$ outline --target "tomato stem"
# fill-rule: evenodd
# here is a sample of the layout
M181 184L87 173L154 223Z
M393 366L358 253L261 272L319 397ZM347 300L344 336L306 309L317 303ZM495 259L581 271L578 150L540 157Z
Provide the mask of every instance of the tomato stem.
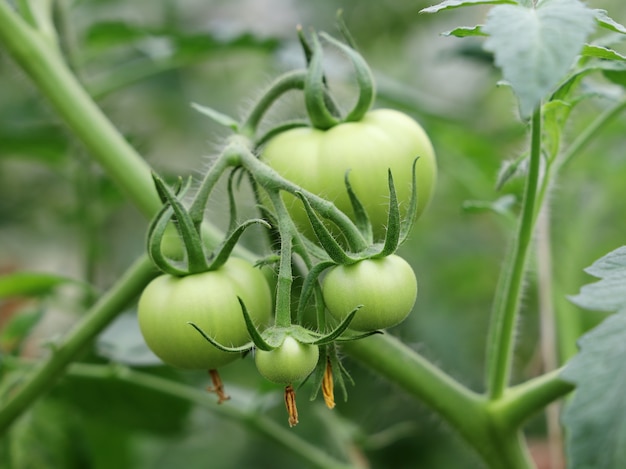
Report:
M490 327L487 363L487 384L489 396L493 400L500 398L503 394L510 379L512 356L514 348L514 335L521 294L527 263L528 252L532 240L536 217L537 190L540 176L541 150L541 108L537 107L533 114L531 121L531 142L530 163L522 205L522 211L517 235L514 241L511 252L503 269L496 294Z

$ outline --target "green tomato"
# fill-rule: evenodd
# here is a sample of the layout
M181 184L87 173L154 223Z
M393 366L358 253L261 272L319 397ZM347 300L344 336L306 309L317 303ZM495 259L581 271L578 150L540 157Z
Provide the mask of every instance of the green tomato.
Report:
M306 378L316 367L319 357L319 350L318 346L310 344L303 344L291 336L287 335L281 345L272 351L255 350L255 363L260 374L267 379L272 382L285 385L300 381Z
M371 222L376 240L383 239L387 222L389 193L387 172L391 168L402 216L405 216L411 192L412 164L415 158L419 157L416 167L418 198L417 217L424 211L433 194L437 172L434 150L428 137L420 125L407 115L397 111L386 109L370 111L361 121L342 123L325 131L312 128L298 128L286 131L273 138L262 151L261 159L282 176L309 191L334 202L340 210L352 217L352 208L344 181L345 171L350 170L349 178L352 188L366 209ZM301 229L310 234L311 228L301 202L286 193L285 200L291 215Z
M215 369L239 358L240 354L221 351L205 340L188 322L193 322L207 334L225 346L241 346L250 341L238 297L242 299L252 318L258 326L263 327L269 323L272 312L271 292L263 274L246 261L236 258L231 258L218 270L181 277L163 275L156 278L144 289L138 304L138 320L143 337L152 351L166 363L176 367L188 369Z
M381 259L367 259L351 265L339 265L332 268L323 279L322 288L323 296L327 309L333 317L340 321L350 314L357 306L362 305L350 324L350 328L359 331L371 331L391 327L403 321L412 310L417 296L417 281L411 266L403 259L395 254Z

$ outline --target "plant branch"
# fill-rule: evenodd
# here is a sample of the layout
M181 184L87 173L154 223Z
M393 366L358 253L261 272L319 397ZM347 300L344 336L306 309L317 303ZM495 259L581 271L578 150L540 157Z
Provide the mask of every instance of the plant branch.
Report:
M349 355L407 391L411 396L422 401L452 426L484 459L492 469L527 469L531 468L522 437L514 426L503 427L490 411L489 402L482 396L471 391L456 381L397 339L387 334L371 336L365 339L344 343L341 348Z
M322 469L332 468L343 469L354 469L355 466L339 461L276 422L253 411L232 405L218 404L211 394L188 385L120 366L84 364L73 364L68 371L71 375L95 379L116 379L165 394L190 401L209 410L216 415L239 422L243 427L253 430L291 452L314 467Z
M513 244L512 256L507 256L498 287L489 333L487 382L490 399L497 399L502 396L508 384L510 378L512 357L514 349L514 335L521 293L526 269L528 253L532 241L536 215L537 189L538 185L541 159L541 111L539 106L533 114L531 122L531 143L530 162L522 206L522 212L519 224L518 232Z
M508 389L502 397L490 405L491 413L498 416L497 418L503 422L509 427L516 428L523 424L526 420L536 413L539 412L552 402L566 395L574 389L574 385L560 379L561 369L556 369L524 383Z
M54 385L57 379L63 375L67 366L79 357L89 343L132 301L151 279L155 277L158 273L147 256L143 254L119 279L111 289L99 299L87 313L61 341L52 345L52 355L35 368L25 378L25 383L20 387L16 391L0 409L0 434L4 433L11 424L38 398Z

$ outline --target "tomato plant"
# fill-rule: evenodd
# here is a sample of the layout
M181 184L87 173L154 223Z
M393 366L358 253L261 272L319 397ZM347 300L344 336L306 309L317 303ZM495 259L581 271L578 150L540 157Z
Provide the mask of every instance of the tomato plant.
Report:
M352 208L344 180L347 170L352 188L365 207L372 225L375 239L380 239L384 236L387 219L389 193L386 170L391 169L396 185L398 198L406 216L406 206L410 196L413 160L419 158L416 166L418 201L416 212L417 217L424 211L433 195L437 170L434 150L428 137L420 125L410 117L398 111L387 109L378 109L367 113L359 122L345 122L324 130L313 128L297 128L281 133L269 141L261 155L261 159L283 176L298 185L335 203L338 208L347 214L352 215ZM308 220L300 202L293 198L287 203L289 212L299 226L308 230Z
M322 290L325 303L330 313L338 320L342 320L356 307L361 305L350 325L352 329L360 331L369 331L388 328L398 324L406 318L413 308L417 295L417 281L412 268L405 260L395 254L384 258L363 260L353 264L335 266L328 272L323 281Z
M220 342L233 345L244 345L249 339L238 298L242 299L256 323L261 326L266 325L271 317L271 294L264 275L246 261L232 257L220 269L182 277L175 277L167 274L157 277L144 290L138 303L138 315L141 331L147 344L157 356L170 365L188 369L214 369L236 360L240 355L219 350L203 340L188 323L192 322L205 330Z
M255 360L256 366L260 374L270 381L279 384L287 385L303 380L314 370L317 364L319 356L319 348L315 345L302 343L291 336L287 335L284 339L283 343L273 350L268 351L258 350L255 351Z

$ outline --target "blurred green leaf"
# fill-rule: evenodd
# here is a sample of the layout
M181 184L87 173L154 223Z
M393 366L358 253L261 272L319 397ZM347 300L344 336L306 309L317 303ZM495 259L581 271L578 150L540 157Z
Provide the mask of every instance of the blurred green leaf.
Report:
M606 10L598 9L594 10L596 20L598 24L602 27L615 32L626 34L626 27L609 17Z
M473 27L459 27L447 32L442 33L443 36L452 36L461 38L465 37L480 36L486 36L488 35L482 31L482 25L478 25Z
M191 406L190 402L125 382L118 380L113 376L107 379L72 376L67 376L58 389L58 397L65 400L72 405L75 410L90 419L98 420L104 424L135 430L139 430L157 434L172 435L182 431ZM173 370L164 367L159 369L151 369L150 373L166 376L171 379L179 379Z
M29 310L21 311L13 315L9 321L3 327L0 331L0 352L7 353L18 351L23 341L28 335L33 328L43 316L43 309Z
M67 161L67 157L69 145L65 136L56 126L31 126L19 128L13 128L7 125L0 125L0 158L13 158L28 159L52 166L59 167Z
M589 274L602 279L600 281L583 286L578 294L568 297L572 302L581 307L586 309L598 311L611 312L626 308L626 257L626 246L622 246L598 260L584 271Z
M514 0L446 0L433 6L422 9L419 13L435 13L444 10L469 6L484 4L513 4L518 3Z
M18 272L7 275L0 276L0 299L14 297L38 297L50 294L53 290L59 286L69 284L82 286L84 288L91 288L86 284L73 279L55 274L30 272Z
M608 318L599 326L587 334L579 341L580 353L569 362L561 375L563 379L577 385L573 399L567 404L563 417L563 421L567 430L567 450L568 468L575 469L621 469L626 467L626 402L623 397L626 383L626 309L621 312ZM623 272L623 264L616 269Z
M136 314L132 313L124 313L117 318L108 328L103 331L96 341L96 350L98 354L111 360L120 363L132 366L148 366L163 365L163 363L147 346L141 334Z
M585 44L580 54L587 57L601 58L599 59L609 60L626 61L626 56L606 47L595 45Z
M535 8L528 8L517 5L499 5L490 10L483 30L491 36L484 43L485 49L494 53L497 66L501 68L505 80L509 82L518 98L522 117L528 117L545 96L564 78L580 51L587 37L594 30L593 11L577 0L544 0Z

